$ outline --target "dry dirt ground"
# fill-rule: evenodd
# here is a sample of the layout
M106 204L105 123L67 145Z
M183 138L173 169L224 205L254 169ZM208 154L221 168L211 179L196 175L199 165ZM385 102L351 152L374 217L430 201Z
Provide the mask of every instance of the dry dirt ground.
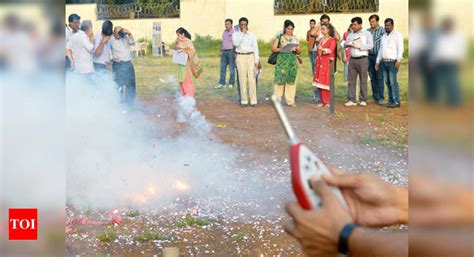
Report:
M212 127L211 133L203 136L208 140L228 146L235 154L231 167L222 167L222 171L232 178L233 188L226 189L213 197L201 198L190 195L184 195L160 206L142 209L118 208L115 215L121 217L120 224L102 224L80 221L84 216L89 220L109 222L108 211L86 210L76 210L73 205L67 207L66 255L74 256L160 256L164 247L178 247L181 256L302 256L298 243L284 232L282 225L289 220L284 211L284 203L295 199L291 190L287 138L269 99L269 92L259 93L259 105L255 108L240 108L237 97L227 91L216 91L210 85L206 89L198 89L196 96L196 108ZM379 175L385 180L398 185L408 186L408 106L404 100L400 109L389 109L370 102L367 107L344 107L340 97L336 104L336 114L331 116L327 108L317 108L307 95L300 95L295 108L285 108L296 133L323 161L332 166L341 168L349 172L371 172ZM142 113L153 126L150 136L165 135L171 139L193 129L188 124L176 122L178 108L175 95L176 85L167 84L166 77L154 74L155 61L139 61L136 66L139 91L135 112ZM161 89L150 90L157 83ZM212 60L213 65L217 67L218 61ZM175 72L173 66L168 73Z
M72 224L68 226L67 241L67 256L147 256L160 255L164 247L178 247L183 256L227 256L234 255L257 256L297 256L301 254L298 243L284 233L282 225L288 220L283 210L284 202L294 199L290 189L287 140L270 101L265 99L255 108L241 108L236 102L223 99L197 99L197 108L213 126L209 139L229 145L239 153L235 170L230 171L246 186L246 181L265 185L266 192L253 201L225 204L229 206L213 213L212 204L201 202L191 196L182 198L155 210L133 210L124 208L118 210L122 220L119 225L101 224ZM295 108L286 108L289 117L299 137L328 164L350 171L369 171L380 175L386 180L403 186L407 185L407 147L403 144L407 126L407 106L393 110L371 104L367 107L346 108L340 104L336 105L337 115L330 116L327 109L318 108L312 103L301 103ZM177 110L174 94L168 94L149 100L143 99L137 104L150 121L163 124L162 120L167 120L166 126L156 126L161 133L177 136L185 130L186 124L175 123ZM107 217L106 212L94 211L79 211L69 206L67 212L69 221L82 215L92 220Z

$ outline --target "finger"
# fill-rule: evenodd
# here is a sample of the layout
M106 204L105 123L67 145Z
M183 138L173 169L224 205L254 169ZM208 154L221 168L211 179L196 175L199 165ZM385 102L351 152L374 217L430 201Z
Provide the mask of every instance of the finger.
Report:
M332 174L339 175L347 174L348 173L338 168L333 167L329 167L329 169Z
M298 239L302 238L301 237L301 234L297 229L294 223L290 221L290 222L287 223L283 225L284 230L290 235Z
M297 203L295 202L290 202L285 205L285 210L289 215L295 219L298 219L302 213L303 211L302 207Z
M335 175L331 176L325 175L322 176L325 182L333 186L349 188L355 188L359 186L360 181L359 177L361 176L358 174L343 174L339 175Z
M335 196L328 185L324 181L320 180L317 179L313 177L311 180L311 182L314 192L320 196L321 202L323 205L323 207L325 203L332 201L336 199Z

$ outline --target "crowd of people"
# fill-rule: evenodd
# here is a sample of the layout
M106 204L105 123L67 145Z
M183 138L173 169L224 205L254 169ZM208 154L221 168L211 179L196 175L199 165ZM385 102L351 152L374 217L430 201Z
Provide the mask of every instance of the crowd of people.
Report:
M369 75L372 87L372 96L375 103L383 105L385 98L384 94L385 82L388 90L388 100L387 107L394 108L400 107L400 95L397 74L403 57L404 43L402 34L394 29L394 20L388 17L384 22L385 28L379 25L379 16L375 14L369 17L370 28L366 30L362 28L363 19L355 16L343 38L330 22L330 17L325 14L320 17L320 22L316 24L314 19L310 19L310 28L307 33L308 53L311 64L311 71L313 75L314 101L321 107L330 105L330 65L334 65L333 72L337 71L337 60L338 56L344 63L344 81L348 81L348 100L344 106L366 106L368 98L367 84ZM216 89L224 88L227 68L230 74L228 85L231 90L234 86L236 73L240 103L242 107L251 106L256 106L257 102L255 79L260 66L258 45L255 34L248 31L248 19L242 16L239 20L239 25L234 27L231 19L225 19L225 29L222 35L220 77ZM296 25L290 20L285 20L283 30L277 33L272 48L272 55L276 55L275 68L274 83L274 93L280 100L284 94L287 106L295 106L296 84L299 65L301 61L299 55L301 51L298 40L293 33ZM358 80L360 85L359 101L356 100L356 90ZM290 49L284 48L289 44L294 47Z
M394 30L394 20L388 17L384 22L385 28L379 26L379 16L375 14L369 17L370 28L366 30L362 28L363 19L354 16L348 29L342 37L330 21L330 17L325 14L320 17L320 22L316 24L314 19L310 19L310 28L307 32L308 52L311 64L311 71L314 90L314 100L318 107L330 106L330 71L337 72L337 57L344 62L344 80L348 82L347 101L344 106L366 106L368 99L368 75L372 86L372 97L375 103L384 105L384 80L388 90L388 100L387 107L393 108L400 107L400 96L397 75L404 52L403 37L400 32ZM71 14L68 18L69 23L66 27L66 68L87 77L96 72L112 72L119 89L123 94L126 103L130 105L134 102L136 91L135 72L131 59L130 46L135 44L132 33L124 27L114 26L110 19L103 22L102 29L94 34L91 21L86 20L81 23L79 14ZM216 90L225 87L226 71L229 70L230 76L228 83L230 90L237 83L240 105L244 107L256 107L258 99L256 86L261 68L258 43L256 35L249 31L249 21L245 16L238 20L238 26L233 26L232 18L224 21L225 29L222 35L220 70L220 78ZM295 102L298 70L302 62L300 43L294 34L295 24L290 20L285 20L282 30L276 34L272 47L272 54L268 62L275 65L274 82L274 93L280 101L284 95L287 106L296 106ZM181 27L176 30L176 52L187 54L187 63L178 64L179 90L182 95L194 97L194 81L204 73L190 34L186 29ZM360 91L358 99L356 90L359 83Z
M96 73L101 73L112 72L119 91L123 94L123 102L131 106L135 100L136 88L135 71L133 66L130 48L135 42L132 33L128 30L120 26L114 26L110 19L103 22L101 30L94 34L91 20L81 21L80 15L72 14L68 16L68 25L66 25L65 37L66 51L66 69L90 78Z

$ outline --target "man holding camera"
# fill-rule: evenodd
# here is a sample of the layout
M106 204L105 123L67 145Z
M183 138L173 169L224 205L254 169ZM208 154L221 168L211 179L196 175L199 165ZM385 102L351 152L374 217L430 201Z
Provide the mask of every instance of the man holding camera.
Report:
M130 46L135 44L134 39L131 33L126 29L119 26L115 26L113 36L110 40L110 44L112 53L112 68L114 76L114 79L118 86L120 91L125 95L125 103L131 106L133 103L135 98L136 90L135 74L134 67L131 61L131 57Z

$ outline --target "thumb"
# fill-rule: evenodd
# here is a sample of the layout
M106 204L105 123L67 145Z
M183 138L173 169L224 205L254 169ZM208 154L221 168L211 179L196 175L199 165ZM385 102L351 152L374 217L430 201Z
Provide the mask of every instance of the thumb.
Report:
M358 187L360 182L359 177L357 174L344 174L340 175L332 175L334 176L326 175L321 175L325 182L326 182L330 185L339 187L344 188L342 187L349 188L354 188Z

